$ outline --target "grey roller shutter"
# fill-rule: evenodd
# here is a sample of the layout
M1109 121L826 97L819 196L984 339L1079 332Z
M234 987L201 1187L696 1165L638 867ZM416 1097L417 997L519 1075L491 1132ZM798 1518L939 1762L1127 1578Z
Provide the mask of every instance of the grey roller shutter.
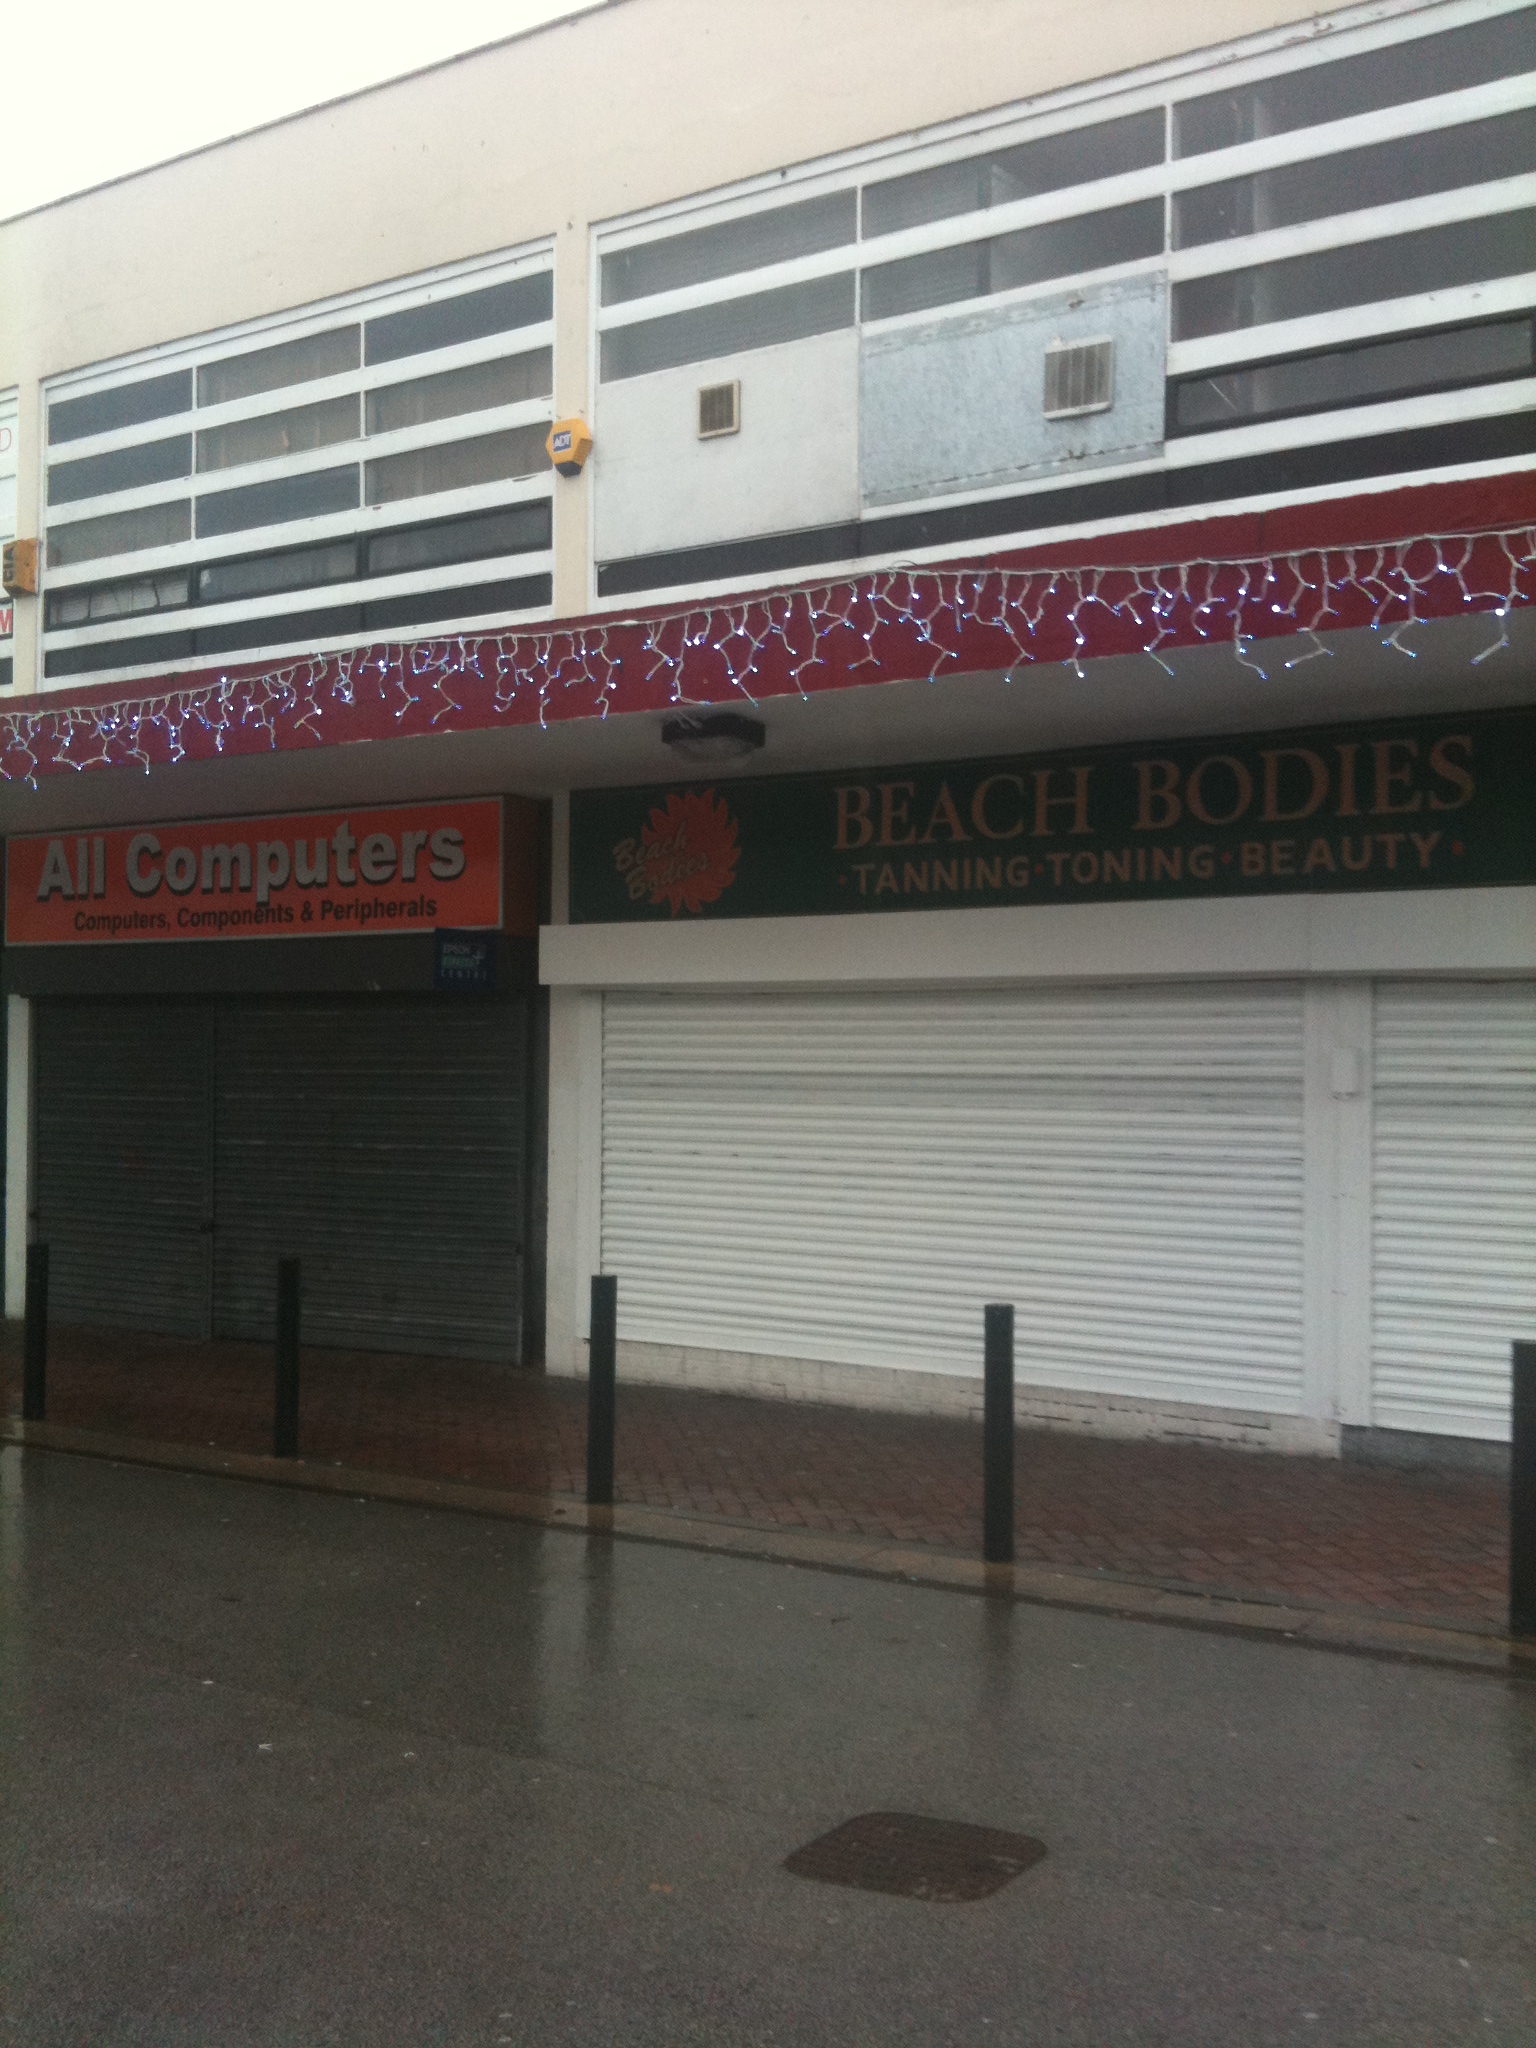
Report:
M211 1192L209 1010L197 1005L39 1001L35 1015L37 1233L50 1244L50 1316L62 1323L94 1323L192 1337L208 1335Z
M979 1373L982 1303L1017 1303L1020 1377L1033 1383L1298 1413L1302 1395L1302 1003L1298 987L1235 987L749 996L614 994L605 998L602 1264L619 1275L622 1337L790 1357Z
M1373 1422L1384 1427L1501 1439L1509 1435L1510 1343L1536 1337L1536 990L1530 984L1379 984L1375 1004L1373 1211Z
M521 1343L525 1092L525 1013L522 1004L406 998L345 1003L246 1002L221 1006L218 1020L215 1329L222 1336L266 1339L272 1330L276 1259L291 1253L304 1261L304 1338L313 1343L516 1361Z

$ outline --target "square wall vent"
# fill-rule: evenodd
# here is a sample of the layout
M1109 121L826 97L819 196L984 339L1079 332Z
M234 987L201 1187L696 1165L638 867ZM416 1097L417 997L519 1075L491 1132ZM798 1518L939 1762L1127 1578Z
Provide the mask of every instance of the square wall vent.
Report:
M1043 412L1046 418L1068 418L1110 410L1113 404L1115 343L1112 338L1099 338L1086 341L1053 342L1045 352Z
M733 435L740 431L740 381L736 380L704 387L698 389L698 438L703 439Z

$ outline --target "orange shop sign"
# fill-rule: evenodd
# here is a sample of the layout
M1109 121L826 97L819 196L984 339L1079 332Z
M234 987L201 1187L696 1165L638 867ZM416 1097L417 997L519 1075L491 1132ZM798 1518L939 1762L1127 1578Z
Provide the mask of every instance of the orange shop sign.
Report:
M18 838L7 842L6 941L11 945L144 942L287 937L337 937L461 929L495 929L502 924L503 852L501 800L493 799L149 826L117 831Z

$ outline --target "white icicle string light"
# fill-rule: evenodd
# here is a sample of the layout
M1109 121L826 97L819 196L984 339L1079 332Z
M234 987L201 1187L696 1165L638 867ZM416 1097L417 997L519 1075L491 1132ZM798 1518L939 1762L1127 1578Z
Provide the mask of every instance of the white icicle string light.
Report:
M1286 670L1332 652L1318 637L1329 625L1366 624L1409 659L1402 635L1421 622L1420 601L1440 577L1454 581L1463 606L1492 611L1501 635L1472 659L1476 666L1509 646L1509 613L1536 596L1536 526L1481 533L1425 536L1394 543L1148 566L893 568L853 580L781 589L658 615L382 645L291 660L265 672L160 688L115 703L34 708L19 704L0 714L0 777L34 782L43 771L182 761L194 730L220 753L232 733L255 729L275 751L284 729L324 744L327 709L355 709L363 695L376 694L398 722L429 706L428 730L456 717L510 719L532 700L542 727L560 698L575 687L590 690L597 718L620 708L627 662L647 706L660 679L674 704L716 701L721 686L754 704L764 656L779 650L791 686L806 698L812 671L830 666L827 646L843 634L864 642L862 654L840 663L844 674L885 666L910 674L914 647L932 682L960 658L966 634L975 628L1002 636L1007 674L1050 659L1035 644L1043 627L1059 622L1072 639L1066 662L1081 678L1093 611L1136 628L1142 652L1172 673L1160 650L1175 638L1180 613L1197 641L1228 639L1243 669L1267 676L1254 654L1260 620L1286 619L1311 648L1284 661ZM1478 543L1495 545L1506 565L1500 589L1471 587ZM1372 617L1348 622L1335 607L1345 593L1364 597ZM638 648L624 655L623 636L638 636Z

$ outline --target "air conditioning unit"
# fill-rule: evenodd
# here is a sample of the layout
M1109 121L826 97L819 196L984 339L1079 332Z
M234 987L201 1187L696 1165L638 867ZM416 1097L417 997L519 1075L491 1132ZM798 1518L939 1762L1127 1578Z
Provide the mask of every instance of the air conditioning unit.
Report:
M1070 418L1109 410L1113 407L1114 359L1115 344L1112 338L1097 338L1085 341L1054 341L1045 352L1043 414L1050 419Z
M736 380L699 388L698 393L697 433L699 440L737 434L740 430L740 381Z

